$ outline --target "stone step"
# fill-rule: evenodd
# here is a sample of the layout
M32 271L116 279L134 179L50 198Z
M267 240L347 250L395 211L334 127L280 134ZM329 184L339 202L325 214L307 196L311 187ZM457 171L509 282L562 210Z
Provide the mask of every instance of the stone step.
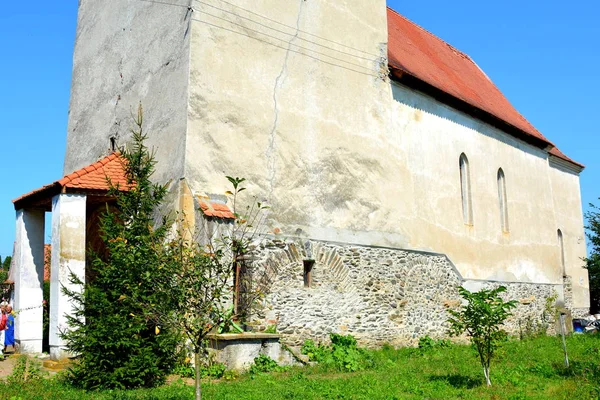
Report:
M59 361L51 360L44 360L42 365L46 369L53 371L60 371L65 369L72 365L72 361L68 359L63 359L65 360L57 360Z

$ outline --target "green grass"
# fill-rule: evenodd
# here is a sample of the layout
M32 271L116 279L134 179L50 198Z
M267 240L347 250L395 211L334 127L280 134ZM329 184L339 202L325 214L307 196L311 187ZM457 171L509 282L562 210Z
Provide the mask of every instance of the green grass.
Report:
M492 388L487 388L484 384L481 371L473 350L467 346L453 346L446 348L435 348L424 351L416 349L395 349L387 348L372 353L374 363L371 369L353 373L340 373L318 366L307 368L293 368L285 372L242 377L235 381L207 381L203 383L203 399L444 399L600 399L600 335L590 336L577 335L568 339L568 346L572 369L566 370L563 366L563 354L559 338L545 337L522 341L512 341L505 343L491 367ZM44 379L23 384L0 384L0 398L17 400L56 399L166 400L193 399L192 387L179 383L155 389L127 391L84 392L61 385L57 379Z

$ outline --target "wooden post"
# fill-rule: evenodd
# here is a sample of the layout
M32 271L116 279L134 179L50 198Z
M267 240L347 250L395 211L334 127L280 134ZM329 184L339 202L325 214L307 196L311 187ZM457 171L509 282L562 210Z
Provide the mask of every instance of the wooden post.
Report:
M567 350L565 336L566 327L565 326L565 315L562 311L560 314L560 327L562 339L565 361L565 367L569 369L569 363Z

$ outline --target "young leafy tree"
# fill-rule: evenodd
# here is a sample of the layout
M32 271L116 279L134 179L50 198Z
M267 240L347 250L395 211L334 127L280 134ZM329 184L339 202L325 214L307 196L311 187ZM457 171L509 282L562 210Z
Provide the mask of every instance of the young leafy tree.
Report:
M506 291L506 287L501 286L495 289L471 292L460 286L458 290L460 294L466 302L458 311L448 310L452 317L448 321L450 325L450 334L457 336L466 333L477 352L483 370L487 385L491 387L490 374L490 363L500 342L506 339L507 333L500 327L511 314L510 310L516 306L516 300L505 302L499 295Z
M590 313L594 314L600 312L600 209L592 204L590 204L590 209L586 214L586 218L588 223L586 227L587 231L588 245L590 246L589 255L585 260L589 276L590 298Z
M80 293L62 288L74 304L74 314L68 318L69 330L63 333L68 351L78 356L78 360L69 371L70 381L75 385L86 389L152 387L161 384L178 358L177 348L181 338L173 329L165 326L159 334L154 320L148 317L147 304L160 310L163 300L153 289L155 271L161 267L161 255L167 232L165 221L157 226L154 220L155 210L161 205L166 193L165 188L150 181L155 167L155 160L145 144L146 136L143 132L143 115L141 105L134 119L135 127L132 131L132 146L121 151L128 188L121 188L111 185L110 193L116 200L114 206L107 206L100 223L100 234L106 248L103 254L95 254L87 275L93 277L84 283L72 274L70 282L84 287Z
M10 269L11 261L12 261L12 257L10 256L6 256L8 257L5 257L1 264L3 269L7 271Z
M154 281L156 293L164 300L163 307L152 312L148 317L154 319L159 327L170 326L182 332L190 344L194 353L195 375L195 399L201 400L201 370L206 352L207 337L210 333L217 332L219 327L230 325L239 316L233 309L233 276L236 264L242 260L248 251L248 245L256 230L249 224L248 219L234 213L236 220L230 223L226 232L209 237L208 228L196 233L179 231L174 239L165 246L162 255L162 262L156 272ZM234 192L227 192L232 198L234 208L239 193L245 189L240 185L245 179L228 177L234 188ZM261 220L258 216L265 207L259 204L249 209L252 221ZM208 235L199 239L199 234ZM180 222L180 229L186 224Z

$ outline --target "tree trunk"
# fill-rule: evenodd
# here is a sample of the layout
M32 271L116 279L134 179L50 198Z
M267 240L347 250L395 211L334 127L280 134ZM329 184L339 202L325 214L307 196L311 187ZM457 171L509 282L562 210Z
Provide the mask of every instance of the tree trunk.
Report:
M488 387L491 386L491 383L489 375L489 367L485 366L484 367L484 374L486 381L486 383Z
M201 387L200 383L201 377L201 372L200 349L195 349L194 355L195 357L195 400L201 400Z

